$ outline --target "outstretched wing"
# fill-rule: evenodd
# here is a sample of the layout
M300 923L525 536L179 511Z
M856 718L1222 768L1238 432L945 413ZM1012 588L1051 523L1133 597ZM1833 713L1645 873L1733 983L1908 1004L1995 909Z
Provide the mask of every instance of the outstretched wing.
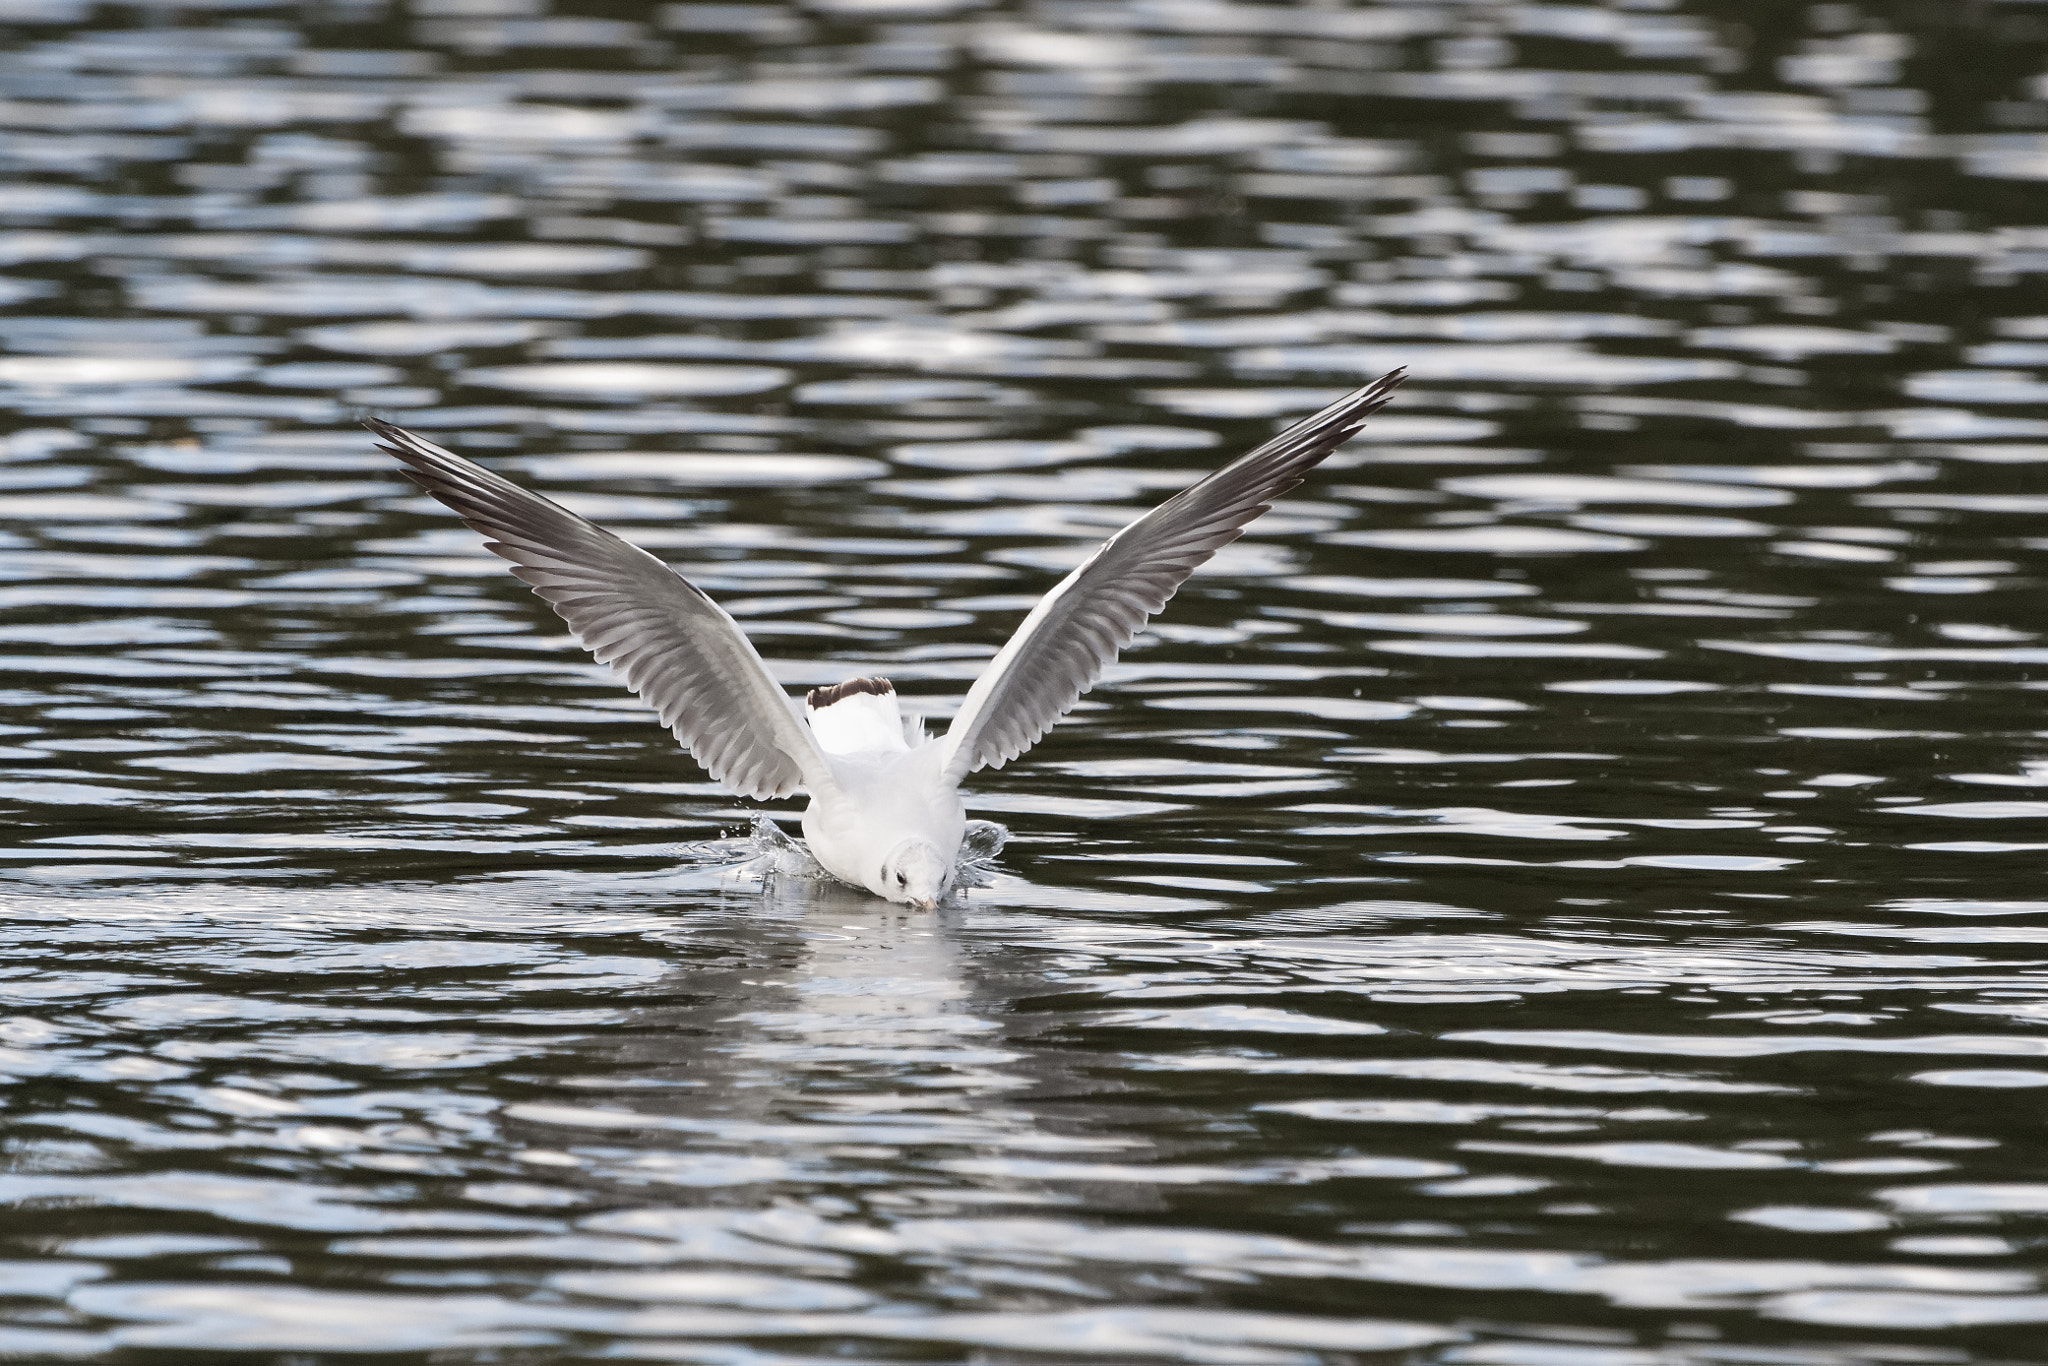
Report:
M778 797L829 782L829 768L789 700L733 617L660 560L557 504L389 423L371 420L366 424L406 467L406 476L487 537L486 548L510 562L512 571L553 607L584 647L623 677L713 778L745 797Z
M1151 616L1159 612L1189 575L1269 508L1270 501L1297 485L1308 471L1361 429L1367 417L1385 404L1406 373L1398 369L1333 404L1175 496L1121 530L1039 603L972 687L945 738L947 774L956 782L986 765L1000 767L1033 745L1090 689Z

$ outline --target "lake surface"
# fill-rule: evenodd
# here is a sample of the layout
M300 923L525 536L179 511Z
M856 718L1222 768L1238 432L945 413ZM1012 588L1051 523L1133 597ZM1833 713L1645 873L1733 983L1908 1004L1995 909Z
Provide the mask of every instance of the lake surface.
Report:
M0 76L0 997L0 1356L118 1363L989 1362L1669 1366L2048 1363L2048 619L2039 605L2048 531L2048 7L2026 3L1247 4L1212 0L820 0L806 5L4 0ZM739 616L792 689L881 672L939 723L1037 596L1113 528L1297 416L1397 364L1414 374L1396 404L1195 579L1076 714L1022 761L973 781L969 812L1013 832L994 881L925 916L753 865L756 807L721 794L464 527L398 479L354 419L379 413L539 487L669 559Z

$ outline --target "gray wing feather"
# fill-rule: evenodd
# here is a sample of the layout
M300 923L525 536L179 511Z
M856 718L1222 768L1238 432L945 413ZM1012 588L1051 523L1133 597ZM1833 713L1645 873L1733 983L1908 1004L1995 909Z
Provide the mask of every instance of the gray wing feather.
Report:
M1096 682L1152 615L1158 613L1186 579L1315 466L1361 429L1367 417L1385 404L1406 373L1399 369L1347 396L1170 499L1117 533L1040 602L971 688L946 737L948 775L956 782L984 766L1000 767L1035 744Z
M622 676L715 780L747 797L777 797L830 780L827 763L754 647L730 615L659 559L545 498L389 423L371 420L366 424L407 467L405 475L488 538L485 547L511 563L511 571L551 605L589 652Z

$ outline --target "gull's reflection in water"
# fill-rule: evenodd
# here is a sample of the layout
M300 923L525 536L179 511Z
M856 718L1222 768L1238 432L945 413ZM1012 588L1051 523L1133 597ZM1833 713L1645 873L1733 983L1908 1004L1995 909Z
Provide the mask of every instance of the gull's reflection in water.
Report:
M808 1130L838 1158L892 1162L933 1145L987 1145L1027 1117L1006 1110L1005 1098L1029 1084L1010 1070L1019 1056L1003 1045L999 1024L978 1011L962 970L963 954L942 919L822 884L810 884L786 969L740 1009L724 1017L737 1086L772 1091L803 1113Z
M635 1011L632 1025L589 1037L579 1074L561 1078L560 1100L512 1107L509 1134L528 1143L529 1162L578 1167L592 1185L667 1186L674 1204L760 1209L802 1207L828 1219L863 1213L883 1220L957 1210L1070 1203L1035 1179L988 1169L1007 1155L1121 1151L1144 1144L1133 1139L1054 1132L1034 1112L1029 1097L1060 1087L1058 1054L1014 1039L1006 1014L1011 996L1042 990L1043 980L1004 952L995 963L976 951L972 907L951 906L936 914L894 905L833 883L783 879L767 895L738 893L721 914L693 919L687 936L692 964L669 979L663 1001Z
M575 1099L513 1107L508 1133L584 1198L573 1233L547 1244L578 1265L547 1275L541 1289L568 1313L605 1313L660 1341L664 1359L698 1362L838 1360L851 1344L885 1344L886 1359L1009 1359L1012 1352L1077 1361L1302 1361L1301 1342L1384 1351L1448 1338L1432 1326L1240 1311L1227 1296L1253 1279L1259 1257L1308 1246L1188 1228L1161 1186L1229 1179L1213 1171L1160 1163L1159 1106L1119 1109L1087 1066L1101 1057L1038 1035L1039 1011L1066 957L1015 942L1016 910L968 898L932 915L883 902L831 883L801 883L693 913L679 931L687 967L665 979L668 1000L587 1041L600 1073L562 1078ZM764 1355L735 1344L832 1344L819 1355Z

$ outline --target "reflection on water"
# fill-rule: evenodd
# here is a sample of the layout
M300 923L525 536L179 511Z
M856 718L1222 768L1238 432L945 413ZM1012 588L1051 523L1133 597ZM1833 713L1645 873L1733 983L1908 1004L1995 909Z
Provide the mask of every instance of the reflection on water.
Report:
M1173 0L607 4L13 0L0 6L0 799L3 1354L43 1361L386 1352L392 1360L1432 1362L1591 1366L2043 1361L2044 835L2043 625L2031 609L2048 447L2048 106L2039 5L1243 3ZM464 532L398 479L352 419L379 413L498 466L662 554L731 608L791 688L882 672L937 721L1049 583L1135 512L1358 381L1402 364L1415 376L1392 410L1208 567L1059 732L969 796L1015 836L984 885L925 917L805 877Z

